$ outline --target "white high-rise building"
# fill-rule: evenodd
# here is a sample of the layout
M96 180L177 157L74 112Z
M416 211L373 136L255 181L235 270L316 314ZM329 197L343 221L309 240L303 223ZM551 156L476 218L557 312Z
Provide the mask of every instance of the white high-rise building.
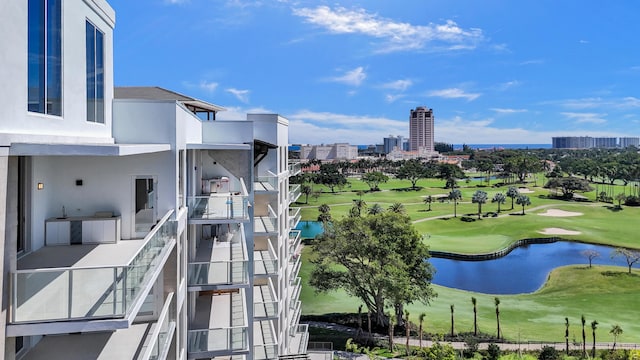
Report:
M65 1L27 0L2 7L0 32L14 34L0 42L0 79L0 169L5 176L0 177L0 237L3 247L1 339L4 359L210 359L216 357L244 359L275 359L282 355L306 353L307 329L300 325L299 232L292 231L301 215L288 207L300 194L299 185L289 185L289 178L300 170L287 164L288 121L277 115L249 115L245 121L213 121L221 107L160 88L113 88L113 32L115 13L105 0Z
M421 150L428 153L434 152L434 119L433 110L420 106L415 109L410 111L409 138L409 151L417 151Z

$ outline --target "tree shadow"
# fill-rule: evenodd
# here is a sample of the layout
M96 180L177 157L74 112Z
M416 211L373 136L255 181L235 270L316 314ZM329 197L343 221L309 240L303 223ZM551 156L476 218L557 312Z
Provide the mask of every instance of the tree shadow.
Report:
M417 186L414 188L410 187L402 188L396 188L390 189L393 191L401 192L418 191L422 190L424 188L421 186Z
M624 209L620 206L616 205L603 205L603 207L613 212L618 212Z
M640 277L640 275L635 273L633 273L629 274L628 271L619 271L621 272L615 271L604 271L601 273L603 276L616 277L621 277L625 276L634 277Z

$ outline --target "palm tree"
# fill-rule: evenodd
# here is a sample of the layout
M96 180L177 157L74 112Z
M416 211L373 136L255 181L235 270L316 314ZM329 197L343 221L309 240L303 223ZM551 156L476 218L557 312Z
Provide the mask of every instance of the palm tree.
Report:
M595 358L596 350L596 331L598 323L595 319L594 321L591 322L592 333L593 341L592 353L592 357Z
M364 200L358 199L354 199L353 201L354 203L353 208L356 215L357 213L357 216L360 216L362 212L363 209L366 208L366 203Z
M452 338L455 334L454 333L454 305L452 304L450 305L451 317L451 325L450 334Z
M623 332L622 328L617 324L613 324L611 329L609 333L613 335L614 339L613 348L612 346L612 351L615 350L617 340L618 336L622 334Z
M373 206L368 209L367 213L370 215L374 215L382 213L384 210L380 204L376 203Z
M393 352L394 342L393 343L394 335L394 324L396 320L396 316L392 314L388 314L389 322L388 330L389 340L389 348L391 352Z
M626 200L627 197L626 196L624 193L620 193L616 195L616 199L618 202L618 208L621 208L621 203Z
M583 353L582 357L585 358L586 356L586 337L585 328L586 320L584 316L584 315L581 316L582 328L582 335L583 343L582 341L583 347Z
M454 217L457 217L457 206L458 200L462 199L462 195L459 189L455 189L451 190L448 196L449 199L454 201Z
M497 297L495 297L494 300L495 304L495 308L497 324L497 338L499 339L501 338L500 325L500 319L499 315L500 315L499 307L500 303L500 299Z
M501 210L500 209L501 204L505 203L506 199L506 196L502 193L496 193L493 198L492 201L492 203L496 203L498 204L498 208L497 212L500 213Z
M404 214L405 213L405 209L403 204L399 202L396 202L389 206L388 210L392 212L400 214Z
M477 336L477 301L475 297L473 297L472 296L471 301L473 305L474 321L474 336Z
M311 186L304 184L306 185L302 185L301 189L301 193L305 195L305 204L308 204L308 198L310 194L312 194L313 191Z
M518 189L514 186L509 186L508 190L506 194L506 195L512 199L512 205L511 210L513 210L514 206L514 200L519 194L519 193Z
M488 196L486 192L481 190L478 190L473 194L472 199L472 203L477 203L478 205L478 219L480 219L482 210L482 204L486 203L487 202Z
M428 211L431 211L431 205L433 201L433 197L430 195L426 196L423 200L425 204L428 204L429 208L428 207Z
M566 351L567 356L569 353L569 322L568 317L565 317L565 335Z
M519 195L517 198L516 203L522 206L522 215L525 215L525 206L527 206L531 204L531 202L528 196L524 195Z
M426 312L425 314L424 312L419 315L419 347L422 348L423 333L424 327L423 329L424 320L426 316Z

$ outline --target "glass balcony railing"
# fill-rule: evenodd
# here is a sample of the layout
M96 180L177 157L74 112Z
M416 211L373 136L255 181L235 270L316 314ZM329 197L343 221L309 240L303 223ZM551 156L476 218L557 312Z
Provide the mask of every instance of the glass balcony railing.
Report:
M267 345L254 345L254 359L259 360L265 360L278 359L278 355L277 344L271 344Z
M142 246L127 265L92 267L38 268L40 269L17 270L12 275L11 289L12 305L11 323L51 321L87 320L126 317L142 295L142 291L151 280L154 273L162 264L161 259L175 244L177 226L175 221L168 220L173 212L169 212L145 238Z
M237 352L248 351L248 327L232 327L230 328L224 328L197 330L192 330L188 331L188 353L215 353L216 355L228 355Z
M150 339L149 343L143 349L143 356L139 359L150 360L165 359L171 344L171 340L176 327L176 307L174 293L170 293L161 312L156 325L153 329L149 339Z
M289 163L288 166L289 176L295 176L301 173L302 165L300 162L291 162L293 163Z
M263 175L256 177L255 191L278 191L279 189L278 185L279 179L277 175Z
M270 276L278 274L278 261L276 253L272 245L269 241L267 250L254 250L254 273L257 275L270 275Z
M292 282L291 295L290 301L298 301L301 289L301 279L300 277L296 277L294 281Z
M221 285L249 285L248 266L248 261L244 260L219 260L221 261L203 262L190 262L188 265L188 286L194 286Z
M188 198L189 214L189 219L194 220L224 220L228 219L240 221L245 221L249 219L249 214L248 209L249 199L248 195L223 194L217 194L213 193L206 196L192 196Z
M289 273L291 278L297 277L301 264L301 256L297 255L295 255L290 258L289 263Z
M298 250L300 246L302 240L301 235L301 231L299 230L293 230L289 232L289 254L293 255L298 253Z
M257 319L261 319L276 318L278 315L278 301L270 301L266 302L254 302L254 317Z
M289 199L290 203L296 202L299 198L301 195L301 185L299 184L291 184L289 187Z
M273 215L267 216L256 216L254 223L254 233L258 234L262 234L277 233L278 231L278 220L277 216Z
M301 208L290 208L289 211L289 229L293 229L297 226L301 219Z
M299 324L294 326L293 330L295 330L291 332L294 336L298 334L301 338L297 351L298 354L305 354L307 353L309 333L308 328L309 324Z
M299 324L299 320L301 315L301 301L297 300L299 301L293 302L292 301L291 306L292 314L290 320L291 321L290 326L295 326Z

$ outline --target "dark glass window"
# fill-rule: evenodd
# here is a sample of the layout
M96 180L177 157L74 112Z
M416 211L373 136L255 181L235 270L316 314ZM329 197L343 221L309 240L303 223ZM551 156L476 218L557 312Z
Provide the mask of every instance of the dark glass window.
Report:
M91 23L87 21L86 26L86 63L87 121L93 122L104 123L104 34Z
M62 112L62 23L62 17L61 0L28 0L28 111L61 116Z

